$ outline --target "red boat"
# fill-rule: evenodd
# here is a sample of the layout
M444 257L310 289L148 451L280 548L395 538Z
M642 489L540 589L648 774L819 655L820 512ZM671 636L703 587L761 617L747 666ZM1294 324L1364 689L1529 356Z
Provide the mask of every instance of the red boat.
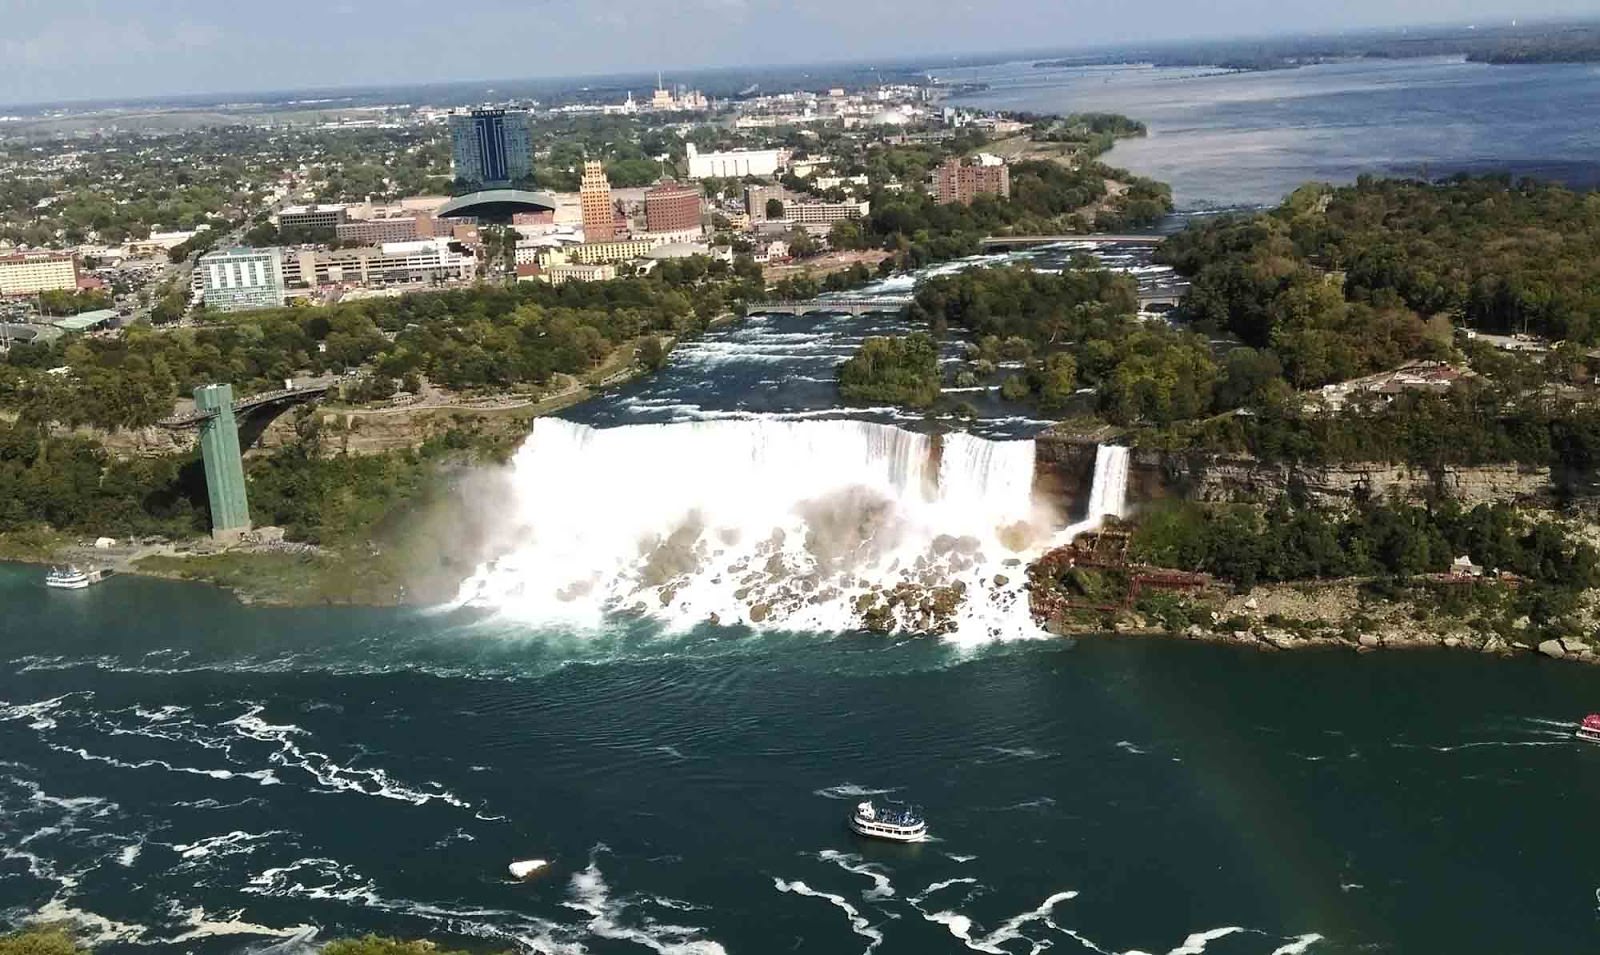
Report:
M1588 714L1580 723L1576 731L1576 736L1580 739L1592 742L1600 742L1600 714Z

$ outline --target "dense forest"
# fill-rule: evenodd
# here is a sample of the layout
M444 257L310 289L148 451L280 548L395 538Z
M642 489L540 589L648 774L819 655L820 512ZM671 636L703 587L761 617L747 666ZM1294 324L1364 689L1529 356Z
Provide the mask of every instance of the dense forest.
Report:
M1136 285L1131 277L1095 267L1093 260L1081 259L1060 275L1021 267L973 270L931 280L920 287L911 308L911 318L941 335L954 326L971 334L977 340L977 372L991 372L1001 360L1023 362L1025 371L1004 384L1008 399L1034 398L1047 410L1061 410L1079 386L1094 391L1098 409L1107 419L1121 424L1166 423L1190 419L1214 410L1219 396L1242 390L1217 387L1228 371L1219 365L1204 337L1137 317Z
M1156 508L1143 517L1134 538L1136 559L1159 565L1213 573L1247 589L1259 583L1365 576L1409 577L1447 571L1455 557L1468 553L1487 570L1512 573L1547 588L1574 592L1600 583L1600 557L1592 546L1572 540L1557 523L1527 519L1505 504L1485 504L1466 510L1449 502L1432 507L1400 506L1368 501L1344 513L1293 505L1283 497L1265 508L1178 503Z
M1194 279L1184 309L1202 327L1230 332L1253 347L1273 349L1295 386L1310 387L1394 366L1407 359L1444 357L1450 350L1452 324L1496 333L1527 333L1592 345L1600 334L1600 195L1504 178L1456 178L1439 184L1366 178L1346 188L1304 187L1273 212L1221 220L1184 231L1163 244L1159 257Z

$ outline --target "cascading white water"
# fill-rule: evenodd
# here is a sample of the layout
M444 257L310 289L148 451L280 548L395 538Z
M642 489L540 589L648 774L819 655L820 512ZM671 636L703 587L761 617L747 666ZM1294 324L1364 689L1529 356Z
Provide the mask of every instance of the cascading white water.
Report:
M1102 525L1106 517L1123 518L1127 516L1126 496L1129 465L1129 448L1112 445L1099 445L1097 452L1088 505L1083 520L1069 527L1063 535L1069 540L1079 534L1097 529Z
M513 499L506 521L514 547L463 582L457 601L528 621L599 626L609 613L644 613L682 628L706 620L792 630L844 631L862 627L949 631L970 641L1035 635L1024 588L1026 563L1060 538L1059 523L1033 502L1034 444L1030 441L990 441L959 433L937 438L861 421L724 421L595 429L548 417L539 420L512 464ZM1120 514L1123 487L1101 493L1102 463L1097 461L1095 505Z

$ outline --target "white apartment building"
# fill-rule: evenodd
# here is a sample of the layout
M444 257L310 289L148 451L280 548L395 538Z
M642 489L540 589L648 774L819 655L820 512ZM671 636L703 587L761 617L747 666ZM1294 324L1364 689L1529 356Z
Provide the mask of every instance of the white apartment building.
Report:
M695 145L691 143L687 145L688 177L694 180L709 178L773 177L788 165L789 151L782 149L765 149L761 150L741 149L704 153L700 153Z
M29 295L47 291L76 290L78 282L78 263L74 254L59 252L30 252L0 256L0 295Z
M196 270L206 306L211 309L228 312L248 309L281 307L285 297L283 253L279 248L240 248L211 251L200 258Z

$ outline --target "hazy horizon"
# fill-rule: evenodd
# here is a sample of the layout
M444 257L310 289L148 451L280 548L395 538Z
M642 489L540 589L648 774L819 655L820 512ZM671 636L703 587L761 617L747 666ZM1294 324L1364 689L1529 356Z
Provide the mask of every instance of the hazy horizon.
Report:
M0 0L0 20L10 28L0 40L0 104L17 105L382 86L560 79L691 71L968 58L1390 30L1591 17L1600 14L1592 0L1534 0L1508 12L1506 0L1353 0L1340 6L1267 0L1218 0L1201 10L1186 0L1149 0L1136 7L1108 11L1086 0L1012 0L1002 7L961 0L884 0L869 6L843 0L817 0L802 7L779 0L688 0L675 4L620 0L599 9L544 0L484 0L440 23L436 7L411 0L285 1L272 8L226 8L190 0Z

